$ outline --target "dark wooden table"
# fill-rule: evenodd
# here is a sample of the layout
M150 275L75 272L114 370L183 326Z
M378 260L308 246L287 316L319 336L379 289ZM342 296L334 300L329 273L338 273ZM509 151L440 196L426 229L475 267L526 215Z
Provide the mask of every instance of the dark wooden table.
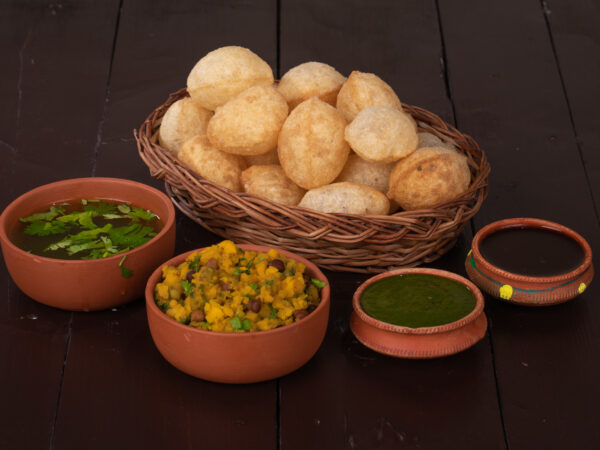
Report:
M327 62L346 74L355 69L378 74L396 89L402 101L428 108L476 139L486 152L492 167L489 197L454 249L432 266L464 274L463 261L474 231L494 220L528 215L560 222L580 232L597 252L600 248L599 214L600 200L600 4L590 0L506 0L502 1L448 0L204 0L88 0L10 1L0 3L0 155L0 209L28 189L59 179L87 176L125 177L163 188L139 159L131 132L168 94L184 86L187 74L200 57L217 47L236 44L250 48L266 60L278 76L299 63L312 60ZM333 291L329 328L322 347L306 366L279 380L249 385L229 386L200 381L177 371L162 358L151 341L141 299L119 309L93 313L71 313L42 306L19 292L3 265L0 271L0 449L355 449L600 449L600 291L595 284L576 300L559 306L535 309L485 299L490 328L484 340L461 354L442 359L418 361L394 359L370 351L357 342L348 328L352 292L367 276L327 272ZM177 254L221 240L181 214L177 220Z

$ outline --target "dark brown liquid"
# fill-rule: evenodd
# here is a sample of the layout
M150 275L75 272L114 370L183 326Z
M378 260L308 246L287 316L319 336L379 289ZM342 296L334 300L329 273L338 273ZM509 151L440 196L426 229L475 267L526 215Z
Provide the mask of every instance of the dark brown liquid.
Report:
M582 263L584 258L584 251L576 241L564 235L549 229L533 228L523 228L519 227L501 230L484 238L480 244L480 251L484 259L499 268L512 273L531 276L543 277L560 275L572 271Z

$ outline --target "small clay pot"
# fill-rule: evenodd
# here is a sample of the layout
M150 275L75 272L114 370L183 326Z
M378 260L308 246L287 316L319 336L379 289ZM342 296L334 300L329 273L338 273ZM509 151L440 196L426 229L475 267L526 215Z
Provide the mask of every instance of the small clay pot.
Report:
M477 232L472 242L472 250L468 253L465 263L466 270L469 278L485 292L496 298L518 304L532 306L545 306L562 303L572 299L585 291L591 282L594 274L591 248L585 239L574 231L560 224L541 219L529 218L512 218L498 221L487 225ZM480 249L481 242L488 236L494 233L509 228L537 228L549 230L563 235L573 240L582 248L584 256L581 264L573 270L556 276L541 277L512 273L493 265L482 256Z
M321 289L321 302L315 310L299 321L272 330L241 333L232 333L208 331L181 324L166 315L154 302L154 289L162 275L162 267L157 268L148 280L145 293L148 322L152 337L157 348L166 360L182 372L205 380L223 383L253 383L281 377L301 367L316 353L324 338L328 321L330 305L330 289L328 280L315 264L296 254L280 249L275 249L280 253L305 265L306 271L310 276L326 283L325 287ZM179 255L164 263L164 265L176 266L181 263L191 254L203 250L199 249ZM267 252L271 247L240 244L242 250Z
M100 310L117 306L141 297L148 277L157 266L173 255L175 242L175 212L169 197L149 186L129 180L109 178L81 178L61 181L38 187L24 194L9 204L0 217L0 242L7 268L16 285L27 295L38 302L61 309L77 311L87 311ZM61 260L34 255L16 247L9 238L20 218L45 209L54 203L74 201L81 199L100 199L127 202L139 207L150 210L158 215L163 224L161 231L147 243L128 252L101 259L87 260ZM128 279L122 276L119 264L125 255L123 265L134 272Z
M353 298L353 311L350 321L351 330L359 341L376 352L400 358L421 359L434 358L458 353L472 346L484 337L487 329L487 320L483 311L484 307L484 301L483 296L478 288L468 280L454 273L441 270L424 268L392 270L373 277L364 282L355 292ZM394 276L407 274L424 274L438 276L460 282L468 288L474 294L476 301L474 309L466 316L454 322L438 326L429 327L413 328L395 325L375 319L367 314L360 305L360 298L366 288L373 283L384 278Z

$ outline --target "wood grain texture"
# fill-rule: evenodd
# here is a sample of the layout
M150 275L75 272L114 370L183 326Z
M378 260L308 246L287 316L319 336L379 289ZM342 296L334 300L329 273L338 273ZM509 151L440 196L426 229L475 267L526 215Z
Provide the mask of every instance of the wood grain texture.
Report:
M281 449L322 448L441 448L451 442L454 448L505 448L489 344L486 339L461 355L430 361L411 361L382 356L366 348L356 341L348 327L353 292L366 277L329 272L333 295L329 329L322 348L307 366L281 380ZM352 69L375 73L391 85L403 101L428 108L452 122L452 107L445 90L442 48L434 2L317 2L283 1L281 12L281 52L282 74L298 63L313 60L329 63L347 76ZM467 239L461 238L457 246L433 266L464 273L463 259L467 252ZM465 433L461 424L471 424Z
M490 195L474 222L478 228L494 220L510 217L538 217L555 221L573 228L587 238L593 248L598 248L600 235L568 111L541 6L538 1L478 2L456 2L440 1L440 7L449 65L450 81L459 124L463 130L475 136L487 151L492 168ZM600 374L600 362L596 354L600 339L599 328L600 306L597 301L597 290L593 284L586 292L573 302L554 307L535 309L519 307L489 299L488 306L498 381L508 445L511 450L538 448L596 448L600 442L600 434L595 417L585 411L594 411L600 394L597 381Z
M597 26L600 20L600 4L590 0L582 0L563 2L549 0L541 2L551 36L557 64L559 69L579 150L586 170L587 179L594 199L597 219L600 209L600 142L600 131L598 127L600 120L600 110L597 103L600 98L600 86L598 82L600 78L600 31Z
M239 448L249 445L271 450L276 447L277 422L276 381L244 386L221 385L202 381L181 373L164 360L154 346L147 325L145 308L141 299L125 307L92 315L76 314L73 323L73 331L56 430L55 449L112 449L117 441L120 448L172 449L193 448ZM226 45L241 45L252 49L274 67L276 59L276 12L274 2L192 2L127 1L122 5L105 111L101 129L98 157L94 170L96 175L125 177L163 188L161 182L153 179L139 157L133 140L132 131L171 92L185 86L187 75L197 60L215 48ZM177 214L177 253L203 247L221 240L182 215ZM248 21L257 25L248 29Z
M64 178L89 175L99 115L102 108L116 2L64 2L30 1L26 2L3 2L0 15L0 57L4 63L0 80L0 152L2 156L0 167L0 208L4 208L14 198L32 188L48 182ZM71 314L38 304L26 296L13 284L2 261L0 268L0 351L0 394L3 406L0 410L0 449L51 449Z

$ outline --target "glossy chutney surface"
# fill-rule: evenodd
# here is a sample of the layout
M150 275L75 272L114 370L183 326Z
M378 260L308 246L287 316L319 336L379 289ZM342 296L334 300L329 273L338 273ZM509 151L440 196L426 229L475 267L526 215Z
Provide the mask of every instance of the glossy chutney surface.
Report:
M479 246L482 257L493 265L505 271L517 274L538 277L556 276L567 273L577 268L584 261L584 252L582 248L576 241L565 235L553 230L545 228L536 228L515 227L500 230L487 236L481 242Z
M366 288L360 298L360 304L365 313L378 320L395 325L416 328L438 326L454 322L466 316L475 309L476 301L474 293L460 282L439 276L424 274L407 274L387 277L373 283Z

